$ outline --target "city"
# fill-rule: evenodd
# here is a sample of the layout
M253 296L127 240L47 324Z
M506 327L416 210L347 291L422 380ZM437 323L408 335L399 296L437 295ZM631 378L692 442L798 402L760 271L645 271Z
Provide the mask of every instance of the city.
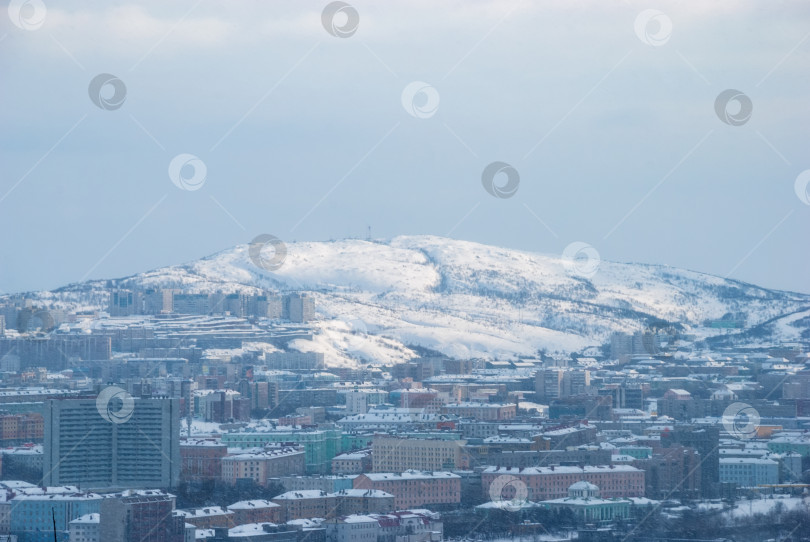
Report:
M655 0L172 0L5 0L0 19L0 342L0 542L810 542L810 164L810 3L769 0L718 2Z
M506 538L537 540L652 540L663 527L693 538L695 524L714 539L754 540L763 538L762 521L786 531L810 521L810 354L807 340L729 347L731 333L745 334L753 327L741 311L695 325L648 323L635 332L613 332L604 344L568 354L543 352L509 358L460 359L423 348L404 362L334 366L325 354L309 348L326 329L319 292L194 293L176 289L108 288L100 283L64 294L83 310L57 309L59 294L6 296L0 304L1 429L0 536L11 535L19 542L72 541L342 541L355 540L428 541ZM345 328L348 339L374 340L372 334L356 325Z

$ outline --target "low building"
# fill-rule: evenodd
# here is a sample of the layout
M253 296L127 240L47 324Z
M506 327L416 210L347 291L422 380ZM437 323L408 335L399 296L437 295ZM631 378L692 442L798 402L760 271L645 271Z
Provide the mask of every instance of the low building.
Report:
M720 458L720 483L732 483L736 484L740 487L754 487L765 484L775 484L779 483L779 466L778 462L768 459L750 458Z
M450 505L458 505L461 501L461 476L445 471L433 472L410 470L399 473L368 473L358 475L354 482L354 487L358 489L377 489L394 495L396 509L404 509Z
M211 506L197 509L183 510L174 510L173 516L182 518L185 522L193 525L198 529L229 528L234 527L234 512L219 506Z
M631 501L624 499L601 499L599 487L586 481L581 481L573 484L568 488L568 497L543 501L538 503L552 509L570 509L580 521L588 523L630 518Z
M175 496L161 490L128 490L123 492L105 495L100 507L99 537L102 542L115 541L151 541L184 542L185 522L173 515L175 504Z
M406 438L386 435L375 435L372 444L372 453L373 471L378 472L402 472L408 470L432 471L439 470L450 470L464 467L463 448L467 441L463 440Z
M527 499L531 501L539 501L563 498L567 496L567 488L576 482L584 480L600 487L602 496L606 498L641 497L645 496L645 472L630 465L610 465L606 466L561 466L516 468L491 466L482 471L482 488L485 495L489 495L492 484L497 480L499 484L507 480L519 480L526 486L528 493Z
M90 513L69 522L69 542L101 542L99 531L100 514L96 513Z
M327 511L326 518L358 514L385 513L396 510L394 495L380 490L370 489L346 489L328 495Z
M507 404L476 402L463 402L443 405L440 410L444 414L448 414L457 416L461 418L472 418L482 421L509 420L516 417L517 408L516 404L505 403Z
M332 474L358 474L371 471L373 466L372 453L372 449L363 449L337 455L332 460Z
M236 502L227 507L228 511L233 512L232 522L237 526L246 524L259 523L278 523L282 522L282 508L279 504L266 500L248 500Z
M180 474L181 480L187 481L218 480L222 478L222 460L228 453L227 445L223 444L219 438L190 438L180 441L180 448L181 467Z
M386 514L351 515L330 519L324 522L327 539L331 542L352 542L366 540L370 541L387 540L409 540L423 542L437 542L443 540L443 527L439 514L426 510L405 510Z
M322 518L326 517L327 513L328 493L318 490L302 490L300 491L292 491L286 492L273 498L271 501L277 504L282 508L281 517L284 522L297 519Z
M226 456L222 460L222 477L223 481L232 485L243 479L252 479L257 485L266 486L270 479L277 478L285 475L304 474L306 470L305 452L302 446L278 446L266 447L262 449L241 451L235 454Z

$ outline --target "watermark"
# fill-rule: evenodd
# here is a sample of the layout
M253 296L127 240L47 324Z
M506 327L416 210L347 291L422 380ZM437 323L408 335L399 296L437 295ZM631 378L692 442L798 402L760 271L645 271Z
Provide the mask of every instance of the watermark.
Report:
M51 331L56 328L56 319L52 313L46 309L23 309L18 316L17 329L21 332L39 332L46 333Z
M248 254L251 261L255 266L268 271L274 271L282 267L287 256L287 248L285 243L275 236L268 234L260 234L251 241L248 247ZM271 254L267 253L271 251Z
M437 112L440 100L440 97L437 89L428 83L420 81L415 81L408 84L403 90L401 96L401 103L406 112L415 118L424 119L430 118Z
M578 241L570 244L564 249L562 256L564 265L569 274L579 277L590 278L594 276L597 272L601 262L600 256L598 252L594 247L587 243Z
M108 110L117 110L122 106L126 98L126 87L123 81L114 75L106 73L102 73L94 77L91 81L88 88L88 93L91 100L95 105L101 109Z
M634 29L637 36L643 43L656 47L664 45L671 37L673 25L671 20L667 15L660 11L653 9L648 9L639 13L636 18L634 24Z
M168 170L169 177L174 185L183 190L190 191L195 191L199 189L204 185L207 175L207 168L204 162L196 156L192 154L183 153L176 156L171 160Z
M511 511L519 511L524 505L528 503L528 489L525 483L516 476L508 475L501 475L494 479L490 485L489 492L490 500L500 509Z
M330 35L340 38L349 38L355 34L359 25L359 15L356 9L349 4L341 1L336 1L328 4L322 11L321 18L323 26Z
M741 91L733 89L727 89L719 94L715 101L715 111L719 119L726 124L733 126L739 126L743 125L749 121L751 117L753 109L753 105L751 99Z
M810 168L800 173L795 180L794 187L795 192L800 201L806 205L810 205Z
M14 25L23 30L32 31L39 29L44 23L47 13L47 9L44 3L40 0L11 0L8 6L8 13L11 21Z
M496 198L507 199L515 195L518 189L520 182L520 177L518 171L510 165L504 162L497 161L491 163L483 170L481 179L483 186L488 193ZM497 184L495 178L502 174L506 179L504 183Z
M725 429L733 438L742 439L749 439L756 436L760 421L760 416L757 410L752 406L746 403L736 402L729 405L725 410L722 416L722 423Z
M134 411L134 400L132 396L123 389L115 386L109 386L102 390L97 397L96 406L99 413L106 421L117 424L122 424L127 422L131 417Z

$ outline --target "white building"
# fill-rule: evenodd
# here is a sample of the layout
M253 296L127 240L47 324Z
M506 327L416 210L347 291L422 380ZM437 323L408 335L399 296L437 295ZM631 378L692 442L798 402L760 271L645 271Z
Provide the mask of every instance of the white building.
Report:
M779 481L779 464L775 461L769 459L749 458L720 458L720 482L734 483L741 487L753 487L764 484L777 484Z
M99 534L100 518L100 514L96 513L89 513L69 522L69 538L70 542L100 542Z

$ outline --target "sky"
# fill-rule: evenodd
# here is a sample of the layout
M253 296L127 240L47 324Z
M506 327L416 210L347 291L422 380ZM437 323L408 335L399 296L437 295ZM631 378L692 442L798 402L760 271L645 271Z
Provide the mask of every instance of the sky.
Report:
M810 3L768 0L723 2L604 0L493 1L467 0L354 1L334 6L327 1L183 0L168 2L14 0L0 14L0 228L3 232L0 293L46 289L92 278L112 278L197 259L268 233L288 243L356 237L430 234L543 253L560 254L572 243L588 243L603 260L667 264L775 288L810 293L808 243L810 208L805 171L810 169Z

